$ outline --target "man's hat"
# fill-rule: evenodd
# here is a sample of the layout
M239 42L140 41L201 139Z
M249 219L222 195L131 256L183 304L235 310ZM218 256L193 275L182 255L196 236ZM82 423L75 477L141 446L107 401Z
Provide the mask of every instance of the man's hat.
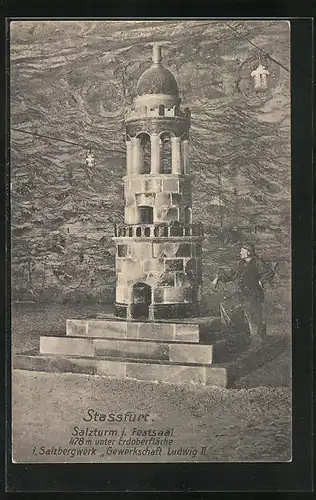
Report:
M248 252L252 255L256 254L255 253L255 248L253 244L251 243L242 243L240 246L240 248L244 248L244 249L248 250Z

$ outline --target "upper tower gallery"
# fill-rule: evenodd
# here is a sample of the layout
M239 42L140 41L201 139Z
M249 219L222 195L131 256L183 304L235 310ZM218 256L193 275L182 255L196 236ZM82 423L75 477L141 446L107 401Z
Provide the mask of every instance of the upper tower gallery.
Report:
M140 77L136 86L136 94L132 108L127 114L125 119L127 154L127 175L136 174L172 174L187 174L188 162L188 145L190 122L190 112L188 108L181 109L181 101L177 82L172 74L162 63L161 46L153 45L152 64Z

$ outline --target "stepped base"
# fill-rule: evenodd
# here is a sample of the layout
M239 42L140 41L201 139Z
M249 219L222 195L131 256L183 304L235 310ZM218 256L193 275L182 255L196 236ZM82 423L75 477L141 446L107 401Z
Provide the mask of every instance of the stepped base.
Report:
M250 339L249 334L239 333L232 334L219 329L217 318L207 318L201 321L193 320L180 323L166 322L132 322L101 319L67 320L66 336L40 336L40 349L17 354L14 358L13 367L17 369L50 372L66 372L126 379L177 384L190 384L228 387L237 379L277 356L286 347L286 340L282 338L276 339L268 337L257 349L249 349Z
M210 364L216 362L222 362L230 359L249 346L249 336L242 334L232 337L215 341L211 344L157 341L92 337L87 338L79 337L42 336L40 339L40 354L51 354L73 356L88 356L97 357L101 356L115 358L129 358L167 361L181 363L195 363Z
M211 339L215 332L220 332L220 317L198 318L192 318L180 321L162 321L158 322L144 321L129 321L117 319L109 317L104 317L104 319L68 319L66 323L66 335L81 337L96 337L126 339L151 340L177 342L190 342L195 343L208 338Z
M178 384L184 384L215 385L226 387L227 383L227 370L225 366L221 366L194 364L184 364L166 361L116 358L116 359L103 357L93 358L85 357L45 355L32 351L17 355L15 358L14 368L35 371L80 373L83 374L104 376L120 379L132 379L142 381L160 382Z
M268 337L266 342L255 350L249 349L235 361L208 365L195 363L179 363L168 361L134 359L101 357L91 357L41 354L37 351L31 351L15 355L13 368L24 370L50 372L77 373L91 375L96 375L119 379L132 379L141 381L169 383L180 385L186 384L205 385L229 388L235 381L260 367L275 358L285 350L288 340L284 338L275 340Z

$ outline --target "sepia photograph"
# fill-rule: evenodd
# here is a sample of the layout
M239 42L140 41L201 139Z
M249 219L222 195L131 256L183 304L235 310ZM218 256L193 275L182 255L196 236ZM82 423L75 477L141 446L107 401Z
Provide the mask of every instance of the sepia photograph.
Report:
M162 20L10 20L10 105L11 330L12 456L13 463L244 462L292 462L291 171L291 91L290 22L285 20L196 19Z

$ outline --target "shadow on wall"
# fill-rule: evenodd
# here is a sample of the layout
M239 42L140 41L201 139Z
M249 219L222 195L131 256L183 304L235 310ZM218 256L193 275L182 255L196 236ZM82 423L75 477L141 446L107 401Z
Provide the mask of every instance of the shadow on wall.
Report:
M86 304L86 305L98 303L98 304L111 305L114 303L115 297L115 282L111 286L107 286L100 290L87 289L79 290L63 290L61 286L53 285L42 290L38 290L34 293L28 289L18 288L12 291L11 302L25 302L40 303L47 304L45 303L68 304Z

